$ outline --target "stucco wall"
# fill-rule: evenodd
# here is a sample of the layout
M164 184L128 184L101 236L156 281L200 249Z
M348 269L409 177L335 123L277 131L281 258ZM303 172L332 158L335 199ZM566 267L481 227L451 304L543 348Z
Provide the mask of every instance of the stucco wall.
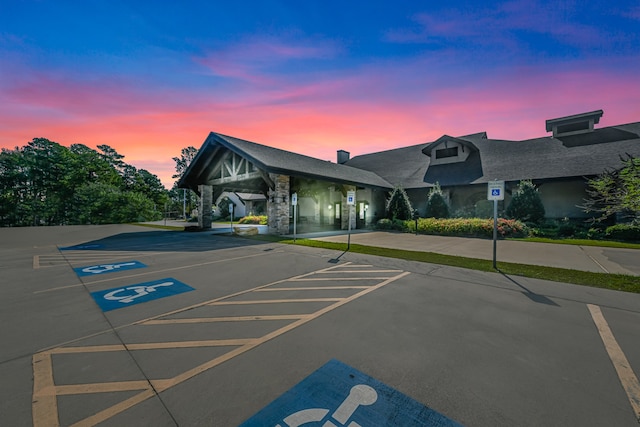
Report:
M538 186L538 190L545 209L546 218L587 218L590 216L577 206L583 204L586 197L586 190L587 186L585 181L581 179L579 180L554 182L544 183Z

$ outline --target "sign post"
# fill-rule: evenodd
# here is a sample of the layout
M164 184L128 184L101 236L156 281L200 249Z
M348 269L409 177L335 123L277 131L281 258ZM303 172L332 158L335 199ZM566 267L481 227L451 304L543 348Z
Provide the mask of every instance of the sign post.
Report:
M352 211L355 204L356 192L354 191L347 191L347 203L349 212L348 217L348 241L347 250L351 249L350 248L350 244L351 224Z
M229 207L230 217L230 226L231 234L233 234L233 221L234 213L233 215L234 208L234 204L230 202L228 206Z
M297 222L297 203L298 199L297 197L297 193L293 193L291 199L291 203L293 207L293 227L294 239L294 243L296 242Z
M496 263L497 233L497 214L498 209L497 208L499 200L504 200L504 191L505 181L489 181L488 184L487 200L493 200L494 221L493 234L493 268L497 269Z

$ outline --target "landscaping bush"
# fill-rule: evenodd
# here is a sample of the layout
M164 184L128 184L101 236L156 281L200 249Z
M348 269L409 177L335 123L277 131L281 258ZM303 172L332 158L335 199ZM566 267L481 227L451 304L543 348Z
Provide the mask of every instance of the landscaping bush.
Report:
M393 220L397 219L402 220L406 220L411 219L413 211L410 201L405 191L400 187L395 187L387 203L387 218Z
M250 215L242 218L237 222L240 224L248 224L267 225L268 221L268 217L267 216L259 215Z
M218 208L220 213L221 218L225 219L226 220L230 220L231 216L230 207L228 206L233 205L235 211L235 205L228 197L224 197L218 204ZM234 215L235 217L235 212Z
M469 217L486 218L493 218L493 212L494 210L493 201L487 200L481 200L476 202L474 206L473 213L475 213Z
M436 183L434 187L432 187L428 194L426 210L426 217L441 218L449 218L449 208L445 200L441 189L439 183Z
M397 219L393 220L385 218L380 220L376 223L375 229L379 230L408 231L407 223L413 221L405 221Z
M418 221L418 233L443 235L452 236L477 237L493 237L493 219L467 218L437 219L435 218L420 218ZM502 238L507 237L525 237L529 235L528 227L520 221L510 219L498 218L497 225L498 236ZM405 221L405 227L407 231L415 232L415 221Z
M609 239L625 241L640 241L640 226L631 224L618 224L611 226L607 227L605 231L605 237Z
M512 199L505 212L507 217L527 222L532 222L536 223L543 220L545 216L545 209L537 190L531 180L524 180L519 183L518 188L514 191Z

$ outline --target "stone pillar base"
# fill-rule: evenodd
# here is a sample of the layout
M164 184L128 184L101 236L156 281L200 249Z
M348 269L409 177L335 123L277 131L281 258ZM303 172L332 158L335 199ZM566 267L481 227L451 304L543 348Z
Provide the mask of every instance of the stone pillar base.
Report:
M211 185L199 185L198 187L200 194L200 199L198 209L198 224L199 228L204 229L210 229L212 226L212 216L213 194L213 189Z

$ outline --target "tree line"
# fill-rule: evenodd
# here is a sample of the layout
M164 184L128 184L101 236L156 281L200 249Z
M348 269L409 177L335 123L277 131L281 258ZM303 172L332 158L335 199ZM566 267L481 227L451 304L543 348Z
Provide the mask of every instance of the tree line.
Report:
M124 156L108 145L98 145L97 151L82 144L76 144L66 147L45 138L35 138L24 146L0 150L0 226L72 225L79 224L100 224L158 220L162 218L165 211L183 212L183 192L174 187L171 191L165 189L158 177L144 169L138 169L123 160ZM185 168L183 162L191 160L180 157L182 172Z

